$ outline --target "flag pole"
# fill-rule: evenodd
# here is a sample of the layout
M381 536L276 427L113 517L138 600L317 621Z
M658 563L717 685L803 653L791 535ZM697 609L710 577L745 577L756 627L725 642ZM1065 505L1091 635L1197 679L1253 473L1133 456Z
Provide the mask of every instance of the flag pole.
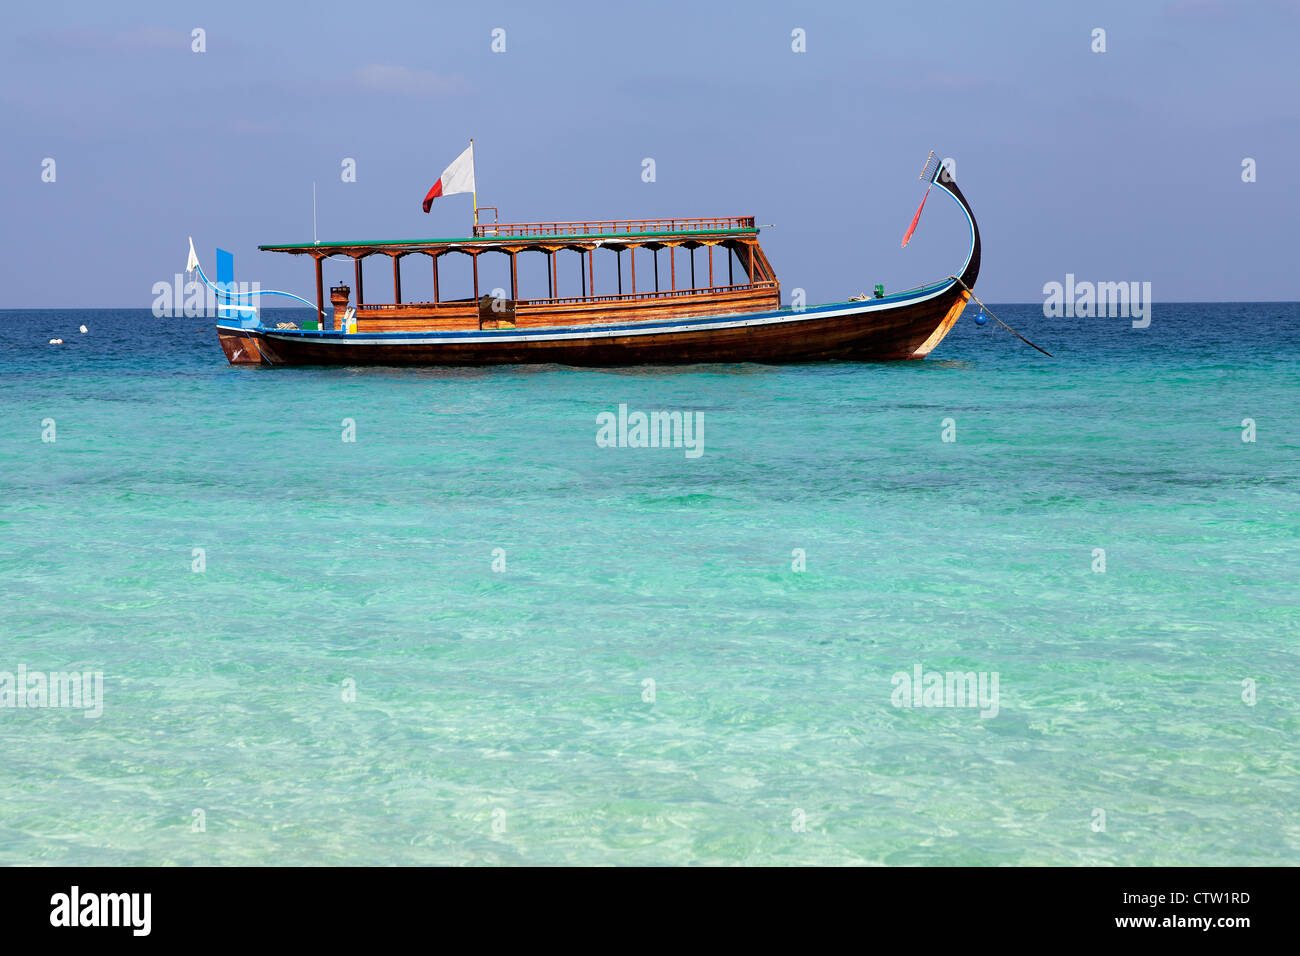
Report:
M475 229L478 225L478 214L476 194L476 190L472 190L473 212ZM474 139L470 138L471 158L471 163L473 158L472 149Z

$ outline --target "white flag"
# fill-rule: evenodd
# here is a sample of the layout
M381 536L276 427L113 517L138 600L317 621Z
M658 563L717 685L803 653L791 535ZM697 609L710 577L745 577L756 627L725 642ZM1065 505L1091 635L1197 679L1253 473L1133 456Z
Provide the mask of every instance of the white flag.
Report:
M458 193L475 192L473 148L472 142L469 147L448 166L423 200L423 210L428 213L434 199L439 197Z
M192 271L199 267L199 261L194 248L192 237L189 237L189 252L185 269L186 273Z

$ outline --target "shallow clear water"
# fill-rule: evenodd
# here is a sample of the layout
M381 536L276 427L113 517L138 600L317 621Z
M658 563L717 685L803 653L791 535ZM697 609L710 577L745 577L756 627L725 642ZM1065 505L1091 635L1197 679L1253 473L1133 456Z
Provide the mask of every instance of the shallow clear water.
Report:
M1121 319L1044 319L1038 306L994 307L1000 317L1057 356L1050 360L969 313L930 359L918 363L646 370L265 370L227 367L208 319L159 320L143 310L0 313L0 671L102 670L105 707L97 720L67 709L0 708L0 863L562 863L1204 864L1300 862L1297 625L1300 621L1300 373L1290 348L1300 330L1297 304L1164 305L1144 331ZM597 447L597 414L628 408L703 412L705 451ZM923 670L997 673L999 709L894 707L892 674ZM1256 421L1256 442L1242 442L1244 418Z

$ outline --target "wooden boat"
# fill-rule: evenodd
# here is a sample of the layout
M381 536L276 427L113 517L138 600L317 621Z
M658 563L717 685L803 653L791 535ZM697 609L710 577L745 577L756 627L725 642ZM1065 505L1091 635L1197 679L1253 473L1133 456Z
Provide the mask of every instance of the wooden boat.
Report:
M589 366L659 364L920 359L930 353L953 327L971 295L980 267L980 239L975 217L959 188L941 163L929 178L930 184L951 196L966 214L970 229L970 252L957 274L914 290L872 298L801 308L781 307L779 282L759 243L754 217L671 220L477 224L469 238L262 245L261 250L309 256L315 261L317 321L304 328L270 328L254 317L218 320L216 332L231 364L278 365L471 365L543 363ZM474 296L443 300L439 286L439 259L453 253L471 257ZM432 261L434 301L402 302L401 260L424 255ZM369 256L388 256L392 261L394 302L365 302L362 263ZM479 257L488 254L509 256L509 295L479 295ZM546 297L518 297L518 257L530 254L546 256ZM322 262L340 256L354 261L356 302L346 284L331 288L332 317L323 306ZM557 297L557 257L572 250L582 257L582 295ZM617 293L593 294L597 251L603 268L614 252ZM689 251L689 285L677 252ZM696 252L702 249L707 262L696 271ZM666 270L658 260L661 250L669 250Z

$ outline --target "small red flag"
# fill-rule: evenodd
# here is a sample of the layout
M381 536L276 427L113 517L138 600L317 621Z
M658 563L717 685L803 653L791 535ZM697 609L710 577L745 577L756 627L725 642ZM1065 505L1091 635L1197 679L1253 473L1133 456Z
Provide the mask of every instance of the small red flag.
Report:
M905 248L918 224L920 216L931 188L927 187L926 193L923 197L922 201L915 214L911 223L902 240L901 247Z

